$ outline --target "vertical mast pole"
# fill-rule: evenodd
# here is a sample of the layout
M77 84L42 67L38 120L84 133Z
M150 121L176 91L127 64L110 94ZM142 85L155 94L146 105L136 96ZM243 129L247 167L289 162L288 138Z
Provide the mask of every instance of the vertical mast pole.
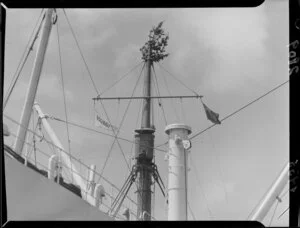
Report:
M138 219L147 220L151 220L151 193L152 177L156 166L153 161L154 147L154 134L155 130L154 123L151 123L151 68L154 62L159 62L169 55L165 53L165 47L167 46L168 34L167 36L162 28L163 22L160 22L157 27L154 27L150 32L149 37L149 41L140 49L143 55L142 59L146 62L146 70L144 84L144 95L141 125L141 129L136 129L135 142L136 146L135 151L135 155L136 163L134 167L135 171L137 174L137 201L138 207L137 211Z
M141 127L142 128L150 128L151 116L150 118L151 112L151 71L152 62L150 58L150 56L146 63L146 67L144 85L144 96L150 98L145 98L143 102L142 118ZM149 52L150 54L150 49Z
M149 52L148 58L146 62L146 67L144 85L144 93L145 97L150 97L144 99L143 104L142 116L141 125L141 129L135 131L139 134L135 135L138 145L136 148L136 157L137 161L136 163L139 175L138 178L137 203L138 205L138 218L145 220L151 220L151 189L152 179L151 181L152 173L153 147L154 143L154 130L151 125L151 72L152 60L150 59L150 55L151 51L149 46L148 54ZM146 145L148 147L142 147Z
M24 105L20 122L22 124L18 128L17 137L14 145L14 149L16 153L21 154L23 149L24 144L26 137L27 129L30 121L31 113L35 98L39 81L40 75L42 70L44 59L45 54L47 47L52 26L52 16L54 9L47 9L45 17L44 25L42 29L40 43L37 51L33 69Z

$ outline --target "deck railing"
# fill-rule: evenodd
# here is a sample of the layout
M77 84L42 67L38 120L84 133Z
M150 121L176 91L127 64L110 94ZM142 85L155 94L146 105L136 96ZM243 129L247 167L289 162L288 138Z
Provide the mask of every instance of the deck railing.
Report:
M64 150L60 149L50 141L30 129L27 129L27 138L31 138L36 137L37 140L41 140L47 143L49 147L47 152L44 151L47 149L40 149L42 143L32 143L28 142L28 140L24 142L25 146L27 150L25 154L19 155L25 160L24 164L28 163L28 162L36 166L36 168L49 172L48 161L52 155L56 154L55 149L59 149L62 153L66 153L70 158L72 162L72 166L75 165L75 167L80 167L80 173L76 173L84 180L86 184L89 183L87 176L82 174L89 174L90 167L82 162L82 161ZM127 209L129 209L131 215L131 219L137 219L137 212L132 208L137 206L136 202L127 195L123 203L120 211ZM110 203L114 201L115 197L106 190L104 199L100 204L99 209L109 215L110 207L108 204L107 199L109 199ZM66 173L76 172L74 170L67 167L63 162L58 162L61 167L61 176L66 184L67 183L74 184L71 178ZM101 177L102 183L104 189L113 189L116 193L120 192L120 188L119 188L106 178L95 171L95 177ZM20 125L17 121L8 116L4 114L2 116L9 120L16 125ZM87 195L95 199L95 196L88 194L88 189L80 189L82 193ZM114 218L121 220L125 220L125 217L119 213ZM13 133L9 133L15 140L17 136ZM55 179L58 183L59 178ZM34 154L31 152L34 151Z

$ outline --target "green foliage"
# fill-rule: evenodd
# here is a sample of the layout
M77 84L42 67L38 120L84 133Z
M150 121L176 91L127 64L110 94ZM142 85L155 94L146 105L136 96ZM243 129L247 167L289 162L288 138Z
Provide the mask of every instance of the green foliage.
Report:
M142 53L142 58L145 62L149 59L150 59L154 62L158 62L162 60L170 54L166 53L165 52L165 47L167 46L169 37L162 28L162 26L163 22L160 22L157 27L153 27L149 34L149 40L145 44L140 50Z

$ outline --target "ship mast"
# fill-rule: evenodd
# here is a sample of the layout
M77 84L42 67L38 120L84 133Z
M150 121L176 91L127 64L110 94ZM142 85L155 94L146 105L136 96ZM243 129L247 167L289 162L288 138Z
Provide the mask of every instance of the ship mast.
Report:
M144 87L144 92L143 96L135 97L103 97L99 95L95 98L93 98L94 101L98 100L143 99L141 126L140 128L135 130L135 155L134 157L136 161L132 168L132 169L120 192L113 203L110 212L114 215L117 213L125 197L134 181L137 183L137 216L139 220L150 220L154 217L151 216L151 198L152 194L151 187L154 182L158 184L163 195L165 198L165 187L159 173L156 165L153 161L154 153L154 137L155 130L154 123L151 123L151 103L152 99L158 99L199 98L203 97L197 94L194 96L151 96L152 84L152 74L151 69L155 62L159 62L169 55L165 51L169 37L162 28L163 22L159 22L158 26L152 28L149 35L149 39L140 50L142 53L142 58L145 62ZM174 191L173 198L177 200L175 204L171 207L175 210L180 207L182 202L186 202L186 191L181 190L186 188L184 187L178 191ZM182 124L171 126L170 130L177 132L179 129L183 130L182 139L185 139L190 132L191 131L189 127ZM185 172L180 172L180 177L176 177L172 179L172 184L179 180L186 187L186 183ZM180 155L181 158L185 158L185 153L181 150L182 142L177 151ZM178 212L173 219L186 219L186 210L183 211L184 217L178 216ZM172 163L183 163L182 159L179 159ZM170 137L173 137L173 132ZM186 127L188 130L184 131Z
M151 187L152 165L153 156L154 134L155 130L153 124L151 127L151 68L153 63L151 57L151 49L152 48L148 47L148 58L146 61L146 67L144 85L144 96L149 98L143 99L143 104L141 124L141 128L135 130L136 133L135 138L138 143L135 149L136 166L139 173L137 183L137 200L138 208L137 212L138 218L143 217L143 220L151 220ZM148 146L145 148L141 145Z
M45 55L47 47L52 26L52 16L54 9L47 9L45 13L44 24L41 34L41 38L38 49L36 55L33 69L27 93L25 100L25 104L24 104L20 122L21 123L18 128L16 140L14 146L14 151L19 154L21 154L23 149L24 144L26 137L27 129L30 121L31 113L35 98L42 69Z
M156 178L157 173L155 172L156 166L153 162L154 133L155 131L154 123L151 124L151 68L154 62L159 62L169 55L165 53L165 46L167 46L168 35L165 34L162 28L163 22L160 22L157 27L154 27L150 32L148 42L140 49L143 55L142 59L145 61L146 69L144 83L144 94L142 114L141 124L141 128L135 130L136 133L135 138L136 142L135 153L136 164L135 165L137 172L137 203L138 205L137 216L143 220L151 220L151 193L152 177Z

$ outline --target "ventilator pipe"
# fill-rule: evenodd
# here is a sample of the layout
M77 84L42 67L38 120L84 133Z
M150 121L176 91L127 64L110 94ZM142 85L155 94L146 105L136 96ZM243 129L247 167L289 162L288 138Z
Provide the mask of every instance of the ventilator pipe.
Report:
M143 211L143 212L140 217L141 220L143 221L147 220L145 219L145 215L147 215L153 220L155 220L154 217L151 216L147 211Z
M90 164L89 174L88 183L87 187L88 186L87 192L89 193L87 194L94 195L95 183L95 176L96 166L92 164L91 166Z
M28 144L25 145L26 149L24 155L24 165L27 166L28 164L28 159L30 151L29 152ZM28 136L27 137L28 139Z
M48 179L53 180L54 180L55 177L58 173L59 171L58 167L59 169L58 162L58 157L57 155L53 155L49 158L48 165Z
M105 197L105 191L104 187L101 184L97 184L95 187L94 193L95 203L95 207L99 208L98 207L102 204L102 198Z
M182 124L171 124L166 127L165 131L169 136L169 166L168 199L168 220L187 220L187 166L186 168L188 154L185 152L191 147L187 136L191 133L191 129L189 126Z

